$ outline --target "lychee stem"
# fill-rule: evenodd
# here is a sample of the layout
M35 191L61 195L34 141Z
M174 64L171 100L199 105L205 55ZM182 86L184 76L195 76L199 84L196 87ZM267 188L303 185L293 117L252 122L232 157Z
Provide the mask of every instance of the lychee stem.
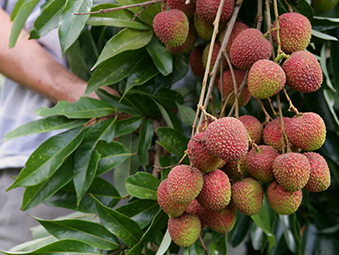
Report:
M297 115L299 115L299 112L297 108L293 105L292 101L288 95L288 94L285 88L283 88L283 91L287 100L289 104L289 111L291 111L291 110Z
M205 255L208 255L208 252L205 244L200 234L199 236L199 241L200 241L204 251Z
M217 118L210 114L206 112L205 108L203 106L199 106L200 110L202 111L203 115L208 117L212 119L213 121L217 120Z
M280 117L279 116L275 110L273 106L272 102L270 98L267 98L268 101L271 109L273 113L276 117Z
M247 71L241 85L240 86L238 92L238 98L239 96L242 92L242 91L244 88L247 82L248 72L249 71ZM232 115L235 108L235 102L234 102L230 111L228 115L229 118ZM231 94L234 93L233 91ZM225 110L224 108L223 110Z
M276 20L276 24L277 45L278 46L277 51L278 55L282 53L284 52L281 49L281 44L279 30L280 30L279 21L279 15L278 11L277 0L273 0L274 6L274 12Z
M277 108L278 106L281 127L281 134L282 150L282 154L284 154L285 153L286 145L288 145L288 141L287 136L284 129L284 124L282 110L281 105L279 92L276 96L277 100ZM288 150L289 152L289 149Z
M263 19L262 13L263 9L263 5L262 0L258 0L257 3L257 14L256 18L257 22L256 28L259 30L261 30L262 23Z
M284 58L286 58L286 54L283 52L279 54L275 59L275 63L279 63L281 59L282 60Z
M159 173L158 169L160 166L160 162L159 160L161 155L162 147L157 143L155 143L154 152L155 150L154 155L154 164L152 174L154 176L157 178L159 177Z
M268 31L270 31L272 27L271 22L270 5L270 0L266 0L265 2L266 6L266 13L267 27ZM270 32L268 35L270 43L273 45L273 40L272 35ZM272 53L274 60L275 58L275 54L274 47L272 47Z
M235 103L234 101L235 107L235 115L238 120L239 116L239 108L238 93L237 82L235 76L233 67L230 59L226 51L223 51L223 55L224 55L227 61L229 68L229 69L231 73L233 83L234 91Z
M287 0L284 0L284 1L288 8L289 12L293 12L293 9L289 4Z
M256 98L257 102L259 105L265 116L265 123L264 121L263 125L267 124L271 119L272 121L272 118L268 113L265 108L264 105L261 100Z

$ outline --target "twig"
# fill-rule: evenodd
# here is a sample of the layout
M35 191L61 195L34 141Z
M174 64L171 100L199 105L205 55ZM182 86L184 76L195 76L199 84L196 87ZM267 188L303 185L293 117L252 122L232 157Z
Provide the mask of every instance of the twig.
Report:
M281 134L282 150L282 154L286 153L285 152L286 146L288 143L287 137L284 128L284 124L282 110L281 105L279 92L276 96L277 100L277 106L278 108L281 127Z
M154 4L149 4L151 5L143 6L142 8L138 13L134 14L132 21L136 21L134 20L145 10L152 6Z
M241 84L238 91L238 97L239 97L243 90L247 82L248 72L249 71L247 71ZM230 111L228 115L229 118L232 115L235 108L235 102L234 102Z
M291 111L291 110L297 115L299 115L299 112L297 108L293 105L292 101L288 95L288 94L285 88L283 88L283 91L287 100L289 104L289 110L287 111Z
M267 27L268 31L270 31L272 27L271 25L271 21L270 6L270 0L267 0L265 1L266 5L266 13ZM268 35L270 43L273 45L273 40L272 35L270 32L269 35ZM273 59L275 59L275 54L274 47L272 47L272 51Z
M204 251L206 255L208 255L208 252L205 244L201 236L202 235L199 235L199 239L202 245Z
M203 115L208 117L211 118L214 122L217 118L210 114L206 112L205 108L201 106L199 106L200 110L201 110Z
M257 3L257 14L256 18L257 20L257 24L256 28L259 30L261 30L262 23L263 19L262 13L263 9L263 5L262 0L258 0Z
M273 106L272 102L270 98L267 98L268 101L271 109L273 113L276 117L279 117Z
M161 153L161 147L156 141L154 149L155 152L154 153L154 164L152 174L154 176L157 178L159 178L159 173L158 169L160 166L159 160Z
M271 116L269 115L264 106L264 105L261 100L256 98L256 100L261 108L261 109L263 112L265 116L265 122L262 124L266 124L271 120L272 120Z
M281 49L280 33L279 16L277 2L277 0L273 0L274 6L274 11L276 22L276 32L277 48L278 46L277 50L277 54L279 55L284 52Z
M287 0L284 0L284 1L288 8L289 12L293 12L293 9L289 4Z
M187 155L187 151L186 150L183 156L179 161L179 162L173 165L168 166L164 167L160 167L160 163L159 165L155 165L152 167L157 168L157 172L161 171L160 170L172 168L176 166L181 164Z

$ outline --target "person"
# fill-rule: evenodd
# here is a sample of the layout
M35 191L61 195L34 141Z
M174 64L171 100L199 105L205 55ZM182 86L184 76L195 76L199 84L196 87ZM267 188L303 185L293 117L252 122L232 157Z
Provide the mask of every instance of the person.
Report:
M0 73L6 77L0 89L0 142L6 133L21 125L39 118L34 112L38 108L45 106L49 107L61 100L65 100L69 102L75 102L83 95L86 89L87 82L79 78L66 68L66 60L62 56L57 30L53 30L45 36L37 40L28 40L27 31L31 29L44 1L40 1L28 18L24 28L17 41L15 47L9 48L9 41L12 25L9 15L13 9L17 0L0 0ZM20 209L24 188L16 188L6 193L6 189L13 183L13 176L17 176L20 171L24 166L28 158L39 145L55 133L51 132L24 137L0 143L0 250L7 250L18 244L22 243L31 239L29 228L38 223L27 214L46 219L50 219L72 212L66 209L46 207L42 204L23 213ZM91 97L97 98L94 92ZM113 90L109 92L116 94Z

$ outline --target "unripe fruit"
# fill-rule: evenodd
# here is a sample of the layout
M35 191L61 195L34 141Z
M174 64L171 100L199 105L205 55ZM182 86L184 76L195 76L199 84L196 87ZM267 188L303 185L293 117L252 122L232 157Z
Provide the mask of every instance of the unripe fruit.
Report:
M185 212L185 213L180 216L175 218L171 217L168 221L168 230L170 235L172 239L178 246L183 247L188 247L195 243L199 236L201 231L201 223L197 215L188 213Z
M196 5L196 11L199 16L202 20L211 24L213 23L216 17L218 9L220 2L220 0L197 0ZM220 24L221 26L225 26L227 22L230 18L233 12L234 6L234 0L225 0L220 18Z
M189 62L193 73L197 76L199 77L203 77L204 75L205 70L202 59L203 52L206 46L207 45L203 43L194 47L191 53L190 54Z
M214 27L213 24L205 22L206 21L201 20L197 13L195 13L194 18L194 27L196 31L197 35L205 41L211 41L212 36Z
M212 210L220 210L228 205L230 201L231 197L231 185L228 177L222 170L217 169L212 172L204 175L203 177L204 181L203 187L196 199L200 204L202 206L207 209Z
M188 35L186 40L182 45L175 47L171 47L166 45L166 47L171 54L178 55L185 53L191 50L193 47L196 41L197 37L194 27L192 23L190 23L189 26L189 30Z
M269 186L267 190L267 195L268 201L273 210L277 213L283 215L289 215L294 213L299 207L301 203L302 199L302 191L300 190L293 192L289 192L285 190L275 181L269 185Z
M172 199L168 193L167 188L167 179L163 180L158 187L157 192L157 198L159 205L163 210L166 213L171 217L177 217L179 216L185 211L189 204L181 204L174 201Z
M216 41L213 48L211 61L210 70L211 72L213 69L213 67L216 61L217 57L218 54L221 47L221 46L219 41ZM203 52L203 53L202 59L203 63L205 69L207 65L208 56L210 47L210 44L208 44L205 48ZM224 59L223 64L223 70L224 70L228 69L228 65L226 61L226 59L222 58ZM220 72L220 63L219 66L217 69L217 74L221 73Z
M306 112L308 113L303 113L294 117L290 119L290 122L286 125L285 130L289 140L292 144L296 146L305 151L313 151L318 149L324 144L326 137L326 127L324 122L322 118L318 114L311 112Z
M263 203L263 189L260 183L256 180L250 177L238 182L232 184L232 201L237 209L244 214L249 216L257 214L261 210Z
M203 177L201 172L197 169L188 165L177 165L172 169L168 175L168 179L167 188L169 194L174 201L180 203L189 203L198 195L202 188L203 184Z
M249 115L242 115L244 116L240 116L239 119L244 125L249 135L254 143L259 144L261 143L263 134L263 127L259 120L253 116Z
M173 9L177 9L183 11L186 15L189 20L193 17L195 11L196 5L196 1L194 0L190 0L188 4L187 5L185 0L166 0L166 4L167 4L169 8Z
M283 88L286 81L286 76L283 69L276 63L270 60L259 60L253 64L249 72L248 77L248 88L252 96L253 96L259 99L263 99L268 98L276 94Z
M310 165L307 157L300 153L289 152L285 154L280 155L274 160L273 165L273 174L277 181L279 185L287 191L294 192L300 190L305 186L309 179L310 173Z
M319 89L323 81L322 70L317 60L312 53L305 51L298 51L292 53L290 57L283 63L282 67L286 75L286 84L293 89L300 92L305 93L310 93L315 91Z
M326 161L320 154L313 152L308 152L303 154L308 158L310 165L310 177L304 189L309 191L312 192L319 192L324 191L330 186L331 182L331 177L329 168Z
M301 51L306 49L310 42L311 37L312 27L310 21L304 16L298 13L294 12L286 13L279 16L279 33L281 48L285 53L291 53L297 51ZM274 41L275 41L277 45L277 32L273 31L272 33ZM273 28L276 28L276 20L273 25Z
M188 35L189 27L189 23L187 17L184 12L176 9L172 9L174 10L170 10L163 12L161 12L156 15L153 20L153 25L154 31L158 38L164 43L168 46L173 47L177 47L183 44L186 40Z
M230 58L233 65L238 68L247 70L250 69L253 64L259 60L264 59L269 59L272 54L273 48L271 44L268 40L264 38L262 32L258 30L253 28L249 28L241 32L234 40L230 50Z
M272 146L278 150L278 151L282 151L282 142L281 123L280 118L276 118L269 122L264 128L263 132L263 136L264 144ZM290 120L291 119L287 117L283 117L284 129Z
M231 117L224 117L213 122L209 125L205 133L205 139L206 145L209 151L214 155L223 159L227 161L240 159L248 150L248 143L247 132L245 127L242 122L235 118Z
M241 22L236 22L232 30L228 43L226 47L226 50L229 54L230 50L231 46L232 46L233 42L238 35L243 31L249 28L250 27L246 24ZM224 38L226 31L226 29L222 31L220 35L220 42L222 42Z

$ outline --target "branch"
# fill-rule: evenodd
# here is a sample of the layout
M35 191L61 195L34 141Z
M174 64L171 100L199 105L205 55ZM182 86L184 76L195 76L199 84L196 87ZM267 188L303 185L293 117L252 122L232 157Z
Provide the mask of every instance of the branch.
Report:
M267 27L268 31L270 31L272 27L271 21L270 6L270 0L267 0L265 1L266 5L266 13ZM268 35L270 43L273 45L273 40L272 35L270 32L269 35ZM274 47L272 47L272 51L273 59L275 59L275 54Z
M235 114L236 118L239 118L239 103L238 98L239 100L240 95L238 95L237 81L236 80L233 67L229 56L228 56L227 52L223 51L223 53L226 59L229 66L229 69L231 73L233 84L234 89L234 93L235 101L234 100L235 108Z
M256 18L257 20L257 24L256 28L259 30L261 30L262 23L263 19L262 13L263 9L263 5L262 0L258 0L257 3L257 14Z

